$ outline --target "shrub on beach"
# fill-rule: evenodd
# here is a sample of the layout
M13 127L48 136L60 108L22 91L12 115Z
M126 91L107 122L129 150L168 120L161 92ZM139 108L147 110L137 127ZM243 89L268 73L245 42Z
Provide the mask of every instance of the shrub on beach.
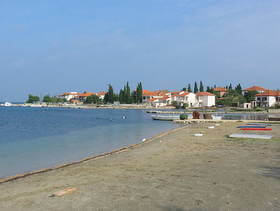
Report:
M187 120L188 119L188 115L186 114L181 114L180 116L180 120Z

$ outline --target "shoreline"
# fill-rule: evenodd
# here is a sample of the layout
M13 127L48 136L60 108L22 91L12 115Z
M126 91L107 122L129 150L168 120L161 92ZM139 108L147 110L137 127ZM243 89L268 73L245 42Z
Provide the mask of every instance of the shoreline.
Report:
M135 104L127 105L92 105L88 104L84 105L74 104L27 104L23 103L21 104L13 104L10 106L6 106L2 104L1 103L0 107L20 107L41 108L59 108L80 109L106 109L133 110L133 109L138 110L146 110L147 113L168 114L181 114L190 113L190 114L195 110L203 110L203 108L189 108L185 110L187 111L177 111L173 106L156 107L145 105L139 105ZM245 110L235 111L218 111L212 110L209 108L210 110L201 111L199 111L203 113L218 114L241 114L239 113L246 114L280 114L280 109L269 109L266 111L249 111Z
M180 127L173 128L162 132L145 140L138 143L119 148L115 150L97 155L91 156L86 157L80 160L67 163L66 163L52 167L46 168L44 168L37 170L26 172L22 174L18 174L11 176L0 178L0 185L6 183L20 179L22 179L33 175L42 174L48 172L53 171L71 166L72 166L86 162L91 160L95 160L109 156L119 153L121 153L139 146L152 141L152 140L166 136L172 133L182 129L187 126L178 126Z
M278 160L280 147L280 133L279 126L273 125L271 132L256 132L260 134L272 134L274 139L268 140L238 139L228 138L228 134L241 132L237 127L241 124L237 122L226 122L220 125L215 125L215 129L208 129L214 123L202 124L192 124L186 127L181 127L166 131L138 144L114 151L100 158L83 161L77 164L35 175L31 175L24 178L1 184L0 199L0 210L74 210L153 210L157 211L168 210L279 210L280 206L278 199L280 189L279 182L279 164ZM74 191L63 196L50 197L55 193L70 189ZM203 137L195 137L196 133L203 133Z

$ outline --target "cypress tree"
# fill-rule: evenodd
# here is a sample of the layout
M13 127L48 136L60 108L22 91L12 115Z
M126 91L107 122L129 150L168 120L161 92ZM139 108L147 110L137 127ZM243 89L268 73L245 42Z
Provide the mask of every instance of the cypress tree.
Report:
M191 85L192 84L188 84L188 92L192 92Z
M204 92L204 89L202 81L200 81L200 86L199 90L200 92Z
M137 105L138 103L142 103L142 91L143 93L142 87L142 83L140 83L142 82L138 83L136 90L136 101Z
M197 93L198 91L197 82L195 82L194 89L194 93Z
M229 89L230 90L232 90L232 84L230 82Z
M120 104L123 104L124 102L124 92L122 88L119 93L119 100Z
M131 103L131 96L129 84L127 81L126 88L126 103L129 104Z
M242 94L242 88L240 84L240 83L236 86L235 90L238 94Z
M104 100L105 103L109 103L113 104L115 99L114 100L115 96L114 98L114 93L113 88L111 84L109 84L108 91L105 95Z

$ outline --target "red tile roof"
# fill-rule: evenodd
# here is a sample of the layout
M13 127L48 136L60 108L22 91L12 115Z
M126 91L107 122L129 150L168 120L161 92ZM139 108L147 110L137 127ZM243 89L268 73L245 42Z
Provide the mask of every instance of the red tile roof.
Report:
M280 96L280 91L268 90L262 93L256 94L256 96Z
M227 89L223 87L216 87L215 89L214 87L214 91L221 92L227 92Z
M88 97L93 95L97 95L94 93L89 93L91 92L87 93L78 94L79 97Z
M186 92L178 95L179 96L186 96L190 94L191 93Z
M142 93L143 96L164 96L169 92L165 90L151 91L147 90L143 90Z
M216 96L214 94L207 92L200 92L195 94L198 96Z
M74 92L70 92L68 93L64 93L61 95L59 96L63 96L74 95L78 95L80 93Z
M106 94L108 92L102 91L99 92L95 94L98 96L101 96Z
M266 91L269 89L262 88L264 87L256 86L251 86L253 87L246 88L245 91Z

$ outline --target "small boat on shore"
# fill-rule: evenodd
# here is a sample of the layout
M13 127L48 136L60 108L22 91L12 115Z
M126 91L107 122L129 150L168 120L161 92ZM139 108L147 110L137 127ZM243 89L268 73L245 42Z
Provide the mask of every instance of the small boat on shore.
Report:
M244 126L239 126L236 128L266 128L266 126L254 125L248 125Z
M180 119L180 116L173 116L159 115L153 115L151 116L153 120L169 121L178 120Z
M280 121L280 117L269 117L268 120L271 121Z
M270 131L273 129L271 128L242 128L239 130L250 131L248 130L257 131Z

